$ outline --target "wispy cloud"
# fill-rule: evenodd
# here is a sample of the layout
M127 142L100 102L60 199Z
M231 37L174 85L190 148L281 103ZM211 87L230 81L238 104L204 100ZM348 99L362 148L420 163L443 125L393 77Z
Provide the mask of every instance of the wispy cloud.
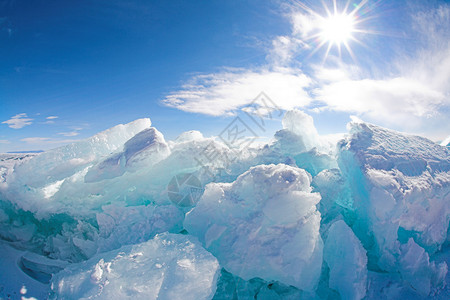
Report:
M46 117L46 119L48 121L43 122L43 124L53 124L56 122L53 120L60 118L57 116L50 116Z
M80 140L75 139L65 139L63 140L55 139L47 137L27 137L29 138L24 138L19 140L28 144L39 145L60 145L67 144L78 141Z
M68 132L61 132L57 134L62 135L67 137L70 137L79 135L79 132L77 131L72 131Z
M11 37L13 30L12 25L8 18L4 17L0 17L0 30L6 32L9 37Z
M358 80L340 80L327 84L316 90L316 99L323 101L326 104L323 109L348 112L369 117L372 120L387 122L396 125L401 125L408 121L412 121L412 118L428 118L435 117L441 105L443 105L446 98L442 92L435 90L424 84L416 80L403 77L391 78L393 79L377 80L368 79Z
M19 129L32 124L33 119L29 118L28 117L26 113L21 113L12 117L8 120L2 122L2 124L6 124L11 128L15 129Z
M78 136L80 134L79 130L80 131L84 129L81 127L70 127L70 131L62 132L57 133L60 135L62 135L68 137Z
M184 111L190 112L201 113L215 116L231 114L238 109L250 103L262 90L272 97L277 100L277 105L283 109L291 109L295 107L304 106L310 103L311 99L305 90L311 83L310 79L300 71L282 68L278 68L274 70L263 69L258 70L228 69L220 73L205 75L199 75L192 78L190 82L182 86L181 90L174 92L166 97L163 101L167 106L174 107Z
M305 49L309 49L309 46L305 42L298 38L290 36L277 36L272 42L272 47L266 57L269 63L275 66L283 66L285 67L291 65L295 56L301 51Z
M10 144L10 141L6 140L0 140L0 144Z
M27 138L24 138L20 140L29 144L37 144L49 141L51 140L50 138L40 137L31 137Z

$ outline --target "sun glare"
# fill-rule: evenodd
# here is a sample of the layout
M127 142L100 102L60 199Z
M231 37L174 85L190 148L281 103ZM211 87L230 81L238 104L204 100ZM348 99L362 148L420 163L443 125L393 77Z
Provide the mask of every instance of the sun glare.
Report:
M360 0L360 2L351 4L351 0L348 0L342 10L338 9L337 0L332 1L333 7L331 11L323 0L322 2L327 15L321 15L304 4L300 3L298 5L306 11L317 20L317 31L307 38L310 42L313 50L310 54L311 57L324 46L327 46L324 57L324 61L326 60L332 48L336 47L339 53L340 57L342 45L354 60L357 60L350 46L350 42L353 41L362 44L354 35L357 33L376 33L360 28L365 19L362 15L365 15L360 10L367 4L368 0ZM352 6L352 10L348 9Z
M352 34L354 30L355 21L352 15L344 14L335 14L323 20L322 23L320 36L322 40L335 45L340 45L344 43L347 43L350 38L352 38Z

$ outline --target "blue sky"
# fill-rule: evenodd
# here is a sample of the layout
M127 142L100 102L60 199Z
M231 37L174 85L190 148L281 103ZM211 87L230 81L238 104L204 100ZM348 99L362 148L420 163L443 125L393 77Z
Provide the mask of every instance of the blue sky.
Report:
M315 51L321 40L316 37L320 16L327 16L320 1L216 1L133 1L129 0L63 1L0 1L0 152L23 150L48 149L90 136L109 127L144 117L150 117L154 126L170 140L185 130L200 130L207 136L219 134L240 110L263 90L282 109L299 108L312 115L321 134L344 132L350 115L356 115L364 120L397 130L420 134L438 141L449 135L450 69L450 5L444 1L352 1L347 11L360 7L355 13L356 29L348 43L354 57L343 46L340 55L336 44L327 52L327 44ZM280 121L272 121L268 132L281 128ZM337 1L338 12L345 8L346 1ZM323 1L332 10L332 1Z

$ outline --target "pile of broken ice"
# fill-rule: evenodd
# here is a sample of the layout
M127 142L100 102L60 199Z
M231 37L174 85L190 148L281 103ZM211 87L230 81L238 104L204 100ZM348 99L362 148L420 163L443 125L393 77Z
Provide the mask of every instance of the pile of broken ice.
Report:
M260 148L230 149L216 138L205 138L198 132L187 132L168 143L147 118L114 127L85 140L28 158L10 168L2 167L0 176L0 249L3 268L0 277L0 298L27 296L67 299L359 299L450 299L448 282L450 201L450 162L449 149L424 138L406 135L355 120L349 124L349 133L336 144L318 135L311 117L300 111L289 111L284 117L282 130L276 133L272 142ZM199 202L168 196L168 183L192 175L205 189L197 189ZM214 158L199 165L199 157L207 148L215 150ZM19 276L14 284L8 274Z

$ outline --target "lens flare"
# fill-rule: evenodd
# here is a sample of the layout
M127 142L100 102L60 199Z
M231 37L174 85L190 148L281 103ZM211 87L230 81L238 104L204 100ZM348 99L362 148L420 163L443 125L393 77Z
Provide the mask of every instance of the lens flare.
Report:
M352 15L346 14L335 14L323 20L321 26L321 31L320 35L323 40L335 45L338 45L349 42L347 41L352 38L352 34L354 31L355 21Z
M338 9L337 0L332 0L333 8L329 9L326 4L322 1L326 14L322 15L307 6L301 2L296 2L298 6L309 14L315 22L314 22L316 30L306 38L306 42L310 45L312 50L309 56L312 56L324 46L327 46L324 58L325 62L332 48L336 46L340 57L342 45L344 47L355 62L356 58L350 46L350 42L356 42L363 45L361 41L359 41L355 35L360 34L379 34L381 33L361 28L361 24L369 18L361 16L371 10L365 6L369 0L362 0L358 3L351 4L351 0L348 0L342 10ZM348 7L352 7L351 11Z

